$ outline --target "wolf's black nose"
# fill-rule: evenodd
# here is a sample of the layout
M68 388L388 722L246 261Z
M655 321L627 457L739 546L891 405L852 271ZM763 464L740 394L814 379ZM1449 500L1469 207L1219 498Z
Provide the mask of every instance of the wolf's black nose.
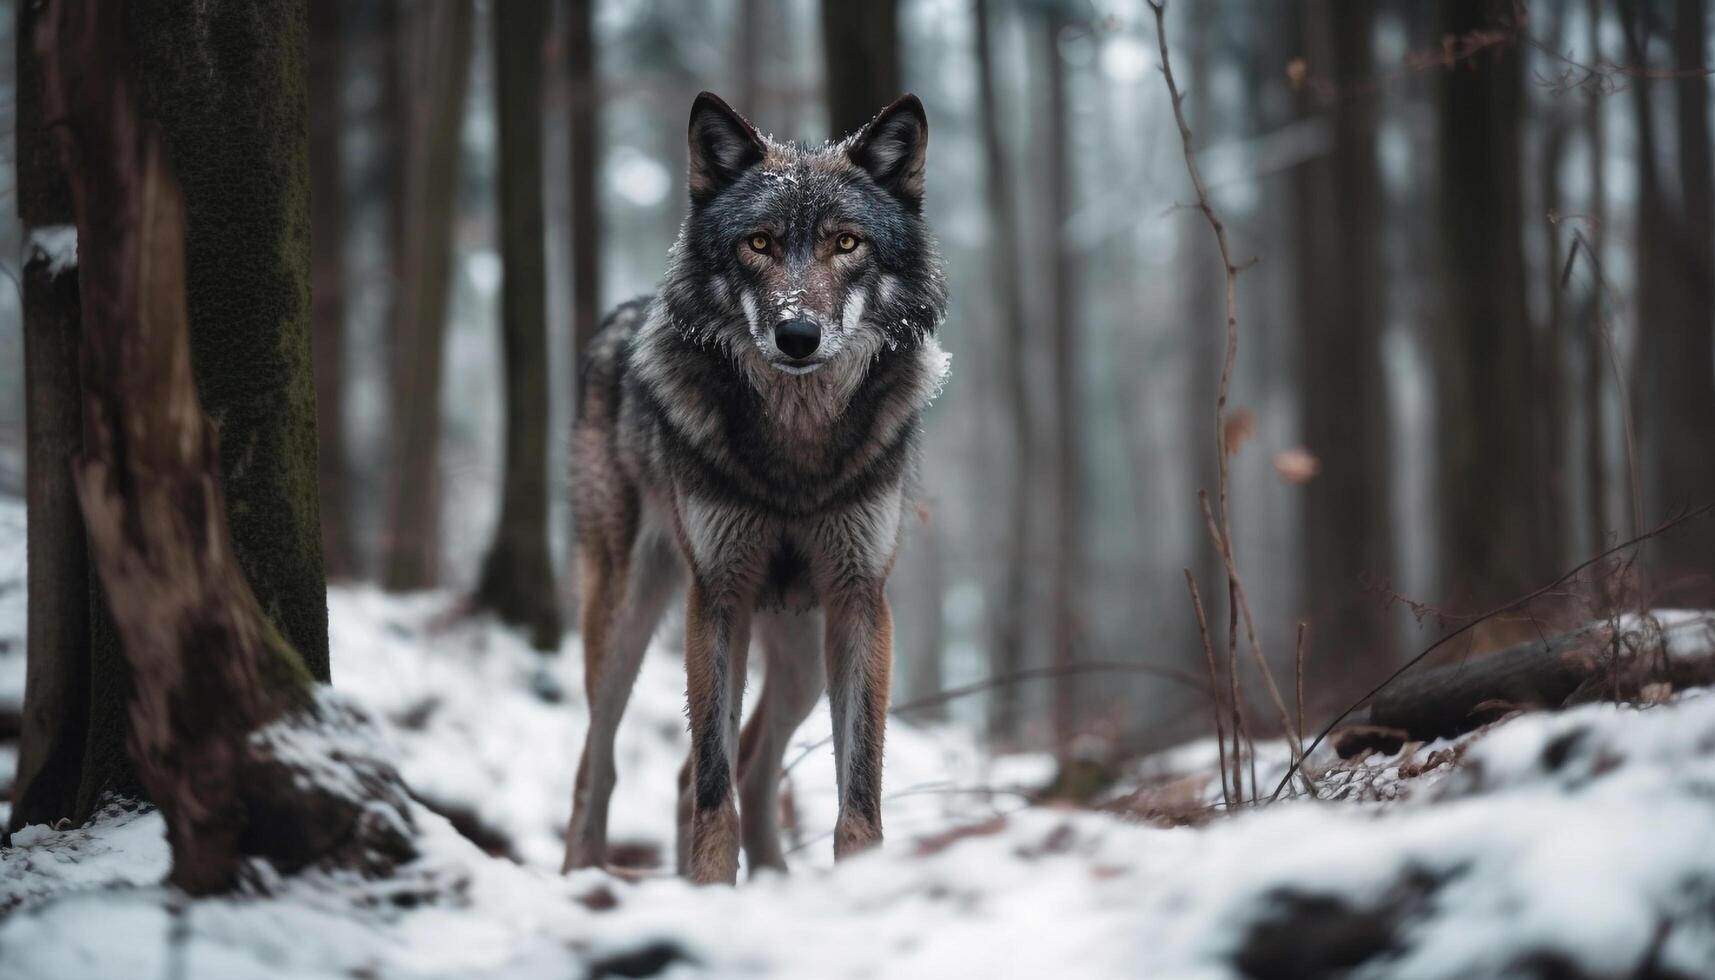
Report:
M820 328L814 321L807 319L795 319L779 323L775 329L775 341L780 350L789 357L796 359L804 359L814 354L819 346L820 336Z

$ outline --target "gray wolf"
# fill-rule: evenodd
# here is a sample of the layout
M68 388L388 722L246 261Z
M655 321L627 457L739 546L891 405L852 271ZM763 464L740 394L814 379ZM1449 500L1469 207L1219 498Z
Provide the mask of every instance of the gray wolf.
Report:
M830 695L839 804L833 851L841 859L882 840L881 769L891 657L891 616L884 592L910 504L922 414L942 385L948 362L935 337L948 298L940 260L922 213L928 123L920 100L904 96L843 142L814 147L772 141L717 97L705 91L692 106L688 135L690 208L658 293L613 311L586 354L572 456L589 725L576 780L565 867L599 866L605 858L609 798L615 782L614 736L650 636L667 605L683 593L691 750L680 780L679 870L697 882L735 882L741 841L752 869L785 867L776 821L780 767L787 741L825 688ZM740 734L747 655L754 635L766 664L760 701Z

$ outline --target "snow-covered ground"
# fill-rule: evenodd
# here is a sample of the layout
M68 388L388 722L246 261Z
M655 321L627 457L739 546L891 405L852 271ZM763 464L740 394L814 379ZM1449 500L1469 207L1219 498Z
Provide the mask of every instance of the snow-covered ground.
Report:
M387 882L316 873L273 883L267 893L188 901L160 885L170 860L157 813L113 807L85 829L26 828L0 856L0 978L80 978L768 976L787 977L1298 977L1336 966L1364 977L1715 975L1715 697L1692 692L1646 708L1603 705L1515 718L1448 744L1408 747L1402 757L1363 760L1322 780L1323 794L1170 829L1138 819L1140 796L1177 784L1196 806L1218 797L1203 743L1148 761L1101 811L1028 806L1016 790L1047 778L1041 759L988 760L967 733L894 724L888 738L885 848L832 868L832 767L825 710L807 722L792 753L793 874L746 881L737 888L694 889L660 870L622 877L595 871L556 875L584 712L575 639L549 659L492 625L442 619L450 597L391 598L363 588L331 592L335 687L374 716L414 793L514 858L488 855L429 808L417 807L423 856ZM665 647L648 658L622 732L612 834L634 861L670 867L675 775L685 752L682 667ZM22 683L22 521L0 500L0 699Z

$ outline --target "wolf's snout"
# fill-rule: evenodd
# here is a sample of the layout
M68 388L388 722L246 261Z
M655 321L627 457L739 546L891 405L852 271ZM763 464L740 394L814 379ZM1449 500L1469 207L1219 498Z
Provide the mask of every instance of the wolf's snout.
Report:
M804 359L814 354L819 347L821 331L819 326L811 319L794 319L781 322L776 326L774 335L776 344L781 352L794 359Z

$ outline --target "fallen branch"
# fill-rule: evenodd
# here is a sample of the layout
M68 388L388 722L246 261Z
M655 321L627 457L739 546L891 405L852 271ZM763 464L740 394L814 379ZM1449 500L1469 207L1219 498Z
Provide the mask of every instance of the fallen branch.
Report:
M1715 500L1665 520L1647 532L1615 545L1580 563L1549 583L1497 606L1465 623L1437 640L1411 658L1368 692L1342 711L1324 727L1306 749L1304 754L1292 763L1270 797L1271 801L1279 797L1303 763L1338 725L1365 704L1370 702L1408 671L1438 649L1484 622L1525 605L1556 589L1585 570L1663 534L1683 523L1708 516L1715 508Z

